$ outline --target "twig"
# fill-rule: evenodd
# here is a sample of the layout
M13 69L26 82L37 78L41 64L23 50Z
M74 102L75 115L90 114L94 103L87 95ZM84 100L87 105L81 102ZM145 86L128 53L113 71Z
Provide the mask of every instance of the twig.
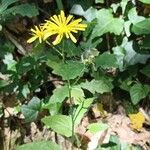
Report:
M6 37L17 47L20 54L25 55L26 53L26 52L22 45L18 43L18 42L14 36L8 31L5 29L3 29L3 32Z
M139 110L144 116L148 123L149 125L150 123L150 116L145 112L143 108L140 108Z

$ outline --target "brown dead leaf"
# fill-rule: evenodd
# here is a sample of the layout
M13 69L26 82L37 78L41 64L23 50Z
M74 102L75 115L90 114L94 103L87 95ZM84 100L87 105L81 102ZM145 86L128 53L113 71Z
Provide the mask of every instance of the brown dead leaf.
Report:
M134 145L138 144L142 146L143 145L147 143L147 142L150 143L150 132L145 130L143 127L141 130L141 132L134 132L130 127L130 119L128 117L120 115L113 115L112 117L108 118L108 123L111 129L111 134L114 134L119 136L121 142L122 141L132 144L136 144Z

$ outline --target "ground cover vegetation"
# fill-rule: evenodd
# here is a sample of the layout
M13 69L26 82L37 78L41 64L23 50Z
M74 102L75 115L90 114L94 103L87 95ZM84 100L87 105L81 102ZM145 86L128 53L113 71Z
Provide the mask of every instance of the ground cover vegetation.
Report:
M11 0L1 0L0 3L0 149L5 150L66 150L70 149L107 150L150 150L150 17L150 0L71 0Z

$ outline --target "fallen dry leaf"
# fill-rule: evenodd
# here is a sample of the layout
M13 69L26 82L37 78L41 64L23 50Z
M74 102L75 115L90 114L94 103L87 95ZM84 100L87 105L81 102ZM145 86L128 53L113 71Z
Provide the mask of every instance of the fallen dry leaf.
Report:
M145 118L142 112L139 112L135 114L129 114L130 122L131 120L131 128L136 129L134 130L140 131L142 129L143 125L144 121L145 123Z

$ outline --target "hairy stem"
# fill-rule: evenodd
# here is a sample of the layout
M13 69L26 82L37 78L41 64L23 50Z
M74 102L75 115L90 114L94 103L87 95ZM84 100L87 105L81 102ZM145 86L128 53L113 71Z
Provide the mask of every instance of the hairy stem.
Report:
M73 106L71 92L71 87L69 79L68 81L68 87L69 97L71 108L71 112L72 126L72 138L74 135L74 123L73 110Z
M63 55L58 49L53 46L50 42L46 41L47 44L53 48L51 49L54 49L62 58L63 56Z

